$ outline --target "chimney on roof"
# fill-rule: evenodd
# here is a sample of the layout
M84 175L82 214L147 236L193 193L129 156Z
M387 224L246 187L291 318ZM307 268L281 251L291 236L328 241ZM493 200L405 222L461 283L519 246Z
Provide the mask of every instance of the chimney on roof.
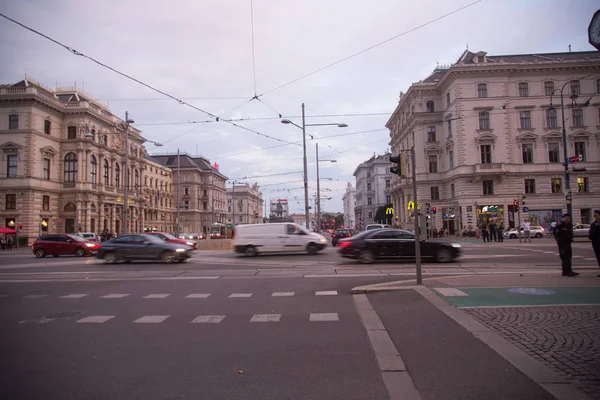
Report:
M569 54L571 51L571 46L569 43Z

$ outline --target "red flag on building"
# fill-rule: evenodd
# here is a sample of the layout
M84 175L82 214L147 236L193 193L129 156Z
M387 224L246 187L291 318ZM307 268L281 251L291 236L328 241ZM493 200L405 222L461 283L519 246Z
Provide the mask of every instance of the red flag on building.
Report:
M214 164L214 168L218 170L219 169L219 165L215 162Z

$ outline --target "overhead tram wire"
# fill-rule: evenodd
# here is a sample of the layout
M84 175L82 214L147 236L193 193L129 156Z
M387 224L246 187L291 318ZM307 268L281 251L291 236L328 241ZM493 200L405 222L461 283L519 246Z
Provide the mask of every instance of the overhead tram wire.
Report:
M141 81L133 77L105 64L70 47L42 33L19 22L1 13L0 16L52 42L65 49L74 55L83 57L130 80L131 80L149 89L176 101L181 105L184 105L203 113L214 119L218 119L218 116L201 108L195 106L163 91ZM224 120L220 120L222 121L236 127L279 142L292 144L291 142L268 135L242 126L230 121Z
M416 27L412 28L384 41L378 43L360 51L343 58L337 61L320 68L274 88L262 93L262 94L257 97L261 97L267 94L275 91L287 86L334 66L371 50L382 45L401 37L441 20L481 2L482 0L477 0L473 2L441 16L433 19Z

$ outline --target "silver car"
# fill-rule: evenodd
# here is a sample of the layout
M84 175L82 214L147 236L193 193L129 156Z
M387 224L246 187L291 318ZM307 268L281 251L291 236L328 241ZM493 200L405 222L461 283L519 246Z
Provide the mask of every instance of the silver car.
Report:
M573 233L574 237L586 237L586 239L589 235L590 224L579 224L573 227Z
M530 226L530 238L542 238L545 234L545 230L543 227L539 226L532 226L534 225ZM505 231L503 235L504 238L512 239L516 239L520 236L516 228L513 228L508 231ZM523 227L520 227L521 235L524 239Z

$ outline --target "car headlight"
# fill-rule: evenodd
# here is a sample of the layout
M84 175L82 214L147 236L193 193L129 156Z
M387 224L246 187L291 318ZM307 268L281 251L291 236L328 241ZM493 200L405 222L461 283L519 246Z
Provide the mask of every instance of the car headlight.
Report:
M460 244L456 243L452 243L451 246L455 248L461 248L462 246Z
M194 246L194 243L192 242L187 242L185 243L189 246Z
M322 238L321 237L320 242L327 242L327 239L326 238Z
M185 252L185 249L177 248L179 249L174 250L177 252Z
M86 243L85 245L88 247L94 247L95 245L91 243Z

